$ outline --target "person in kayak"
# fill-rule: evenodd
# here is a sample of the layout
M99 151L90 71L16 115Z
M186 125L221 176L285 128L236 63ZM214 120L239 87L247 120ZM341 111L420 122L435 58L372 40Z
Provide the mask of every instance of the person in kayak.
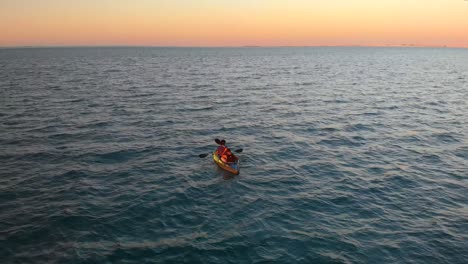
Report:
M231 151L228 147L225 146L226 141L221 139L220 144L217 149L217 154L223 162L227 163L231 163L234 162L234 157Z
M225 145L226 140L225 142L225 140L221 140L218 147L216 151L217 154L220 158L225 152L225 150L226 152L228 148Z
M227 149L223 154L222 156L221 154L221 160L226 163L230 163L234 162L234 158L232 153L229 148L225 148Z

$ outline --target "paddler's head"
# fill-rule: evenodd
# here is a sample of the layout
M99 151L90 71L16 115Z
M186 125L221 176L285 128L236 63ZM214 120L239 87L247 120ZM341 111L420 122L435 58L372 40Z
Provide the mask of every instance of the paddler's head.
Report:
M220 144L224 146L226 142L224 139L220 141Z

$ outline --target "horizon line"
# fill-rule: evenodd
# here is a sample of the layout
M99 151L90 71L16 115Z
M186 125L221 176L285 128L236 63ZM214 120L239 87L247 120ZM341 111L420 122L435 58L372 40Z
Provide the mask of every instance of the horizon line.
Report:
M318 47L368 47L383 48L387 47L404 48L454 48L467 49L468 46L435 45L413 44L395 44L373 45L328 45L234 45L230 46L226 45L221 46L213 45L202 45L198 46L182 45L138 45L118 44L110 45L25 45L3 46L0 45L0 49L29 48L100 48L127 47L156 48L295 48Z

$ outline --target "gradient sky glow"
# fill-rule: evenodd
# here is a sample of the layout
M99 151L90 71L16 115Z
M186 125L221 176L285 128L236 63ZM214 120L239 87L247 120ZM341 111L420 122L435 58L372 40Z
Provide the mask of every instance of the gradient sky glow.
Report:
M361 45L377 46L410 44L426 46L449 46L468 47L468 1L460 0L232 0L75 0L0 0L0 46L123 45L162 46L241 46L245 45L284 46Z

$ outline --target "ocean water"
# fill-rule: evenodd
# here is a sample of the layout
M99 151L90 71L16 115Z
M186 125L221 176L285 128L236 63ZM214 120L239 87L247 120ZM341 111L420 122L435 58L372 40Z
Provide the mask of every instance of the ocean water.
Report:
M416 48L130 48L54 48L0 49L0 263L457 263L468 263L468 49ZM212 152L216 146L214 138L225 139L231 149L243 148L240 175L234 176L217 168L210 156L202 159L197 155Z

